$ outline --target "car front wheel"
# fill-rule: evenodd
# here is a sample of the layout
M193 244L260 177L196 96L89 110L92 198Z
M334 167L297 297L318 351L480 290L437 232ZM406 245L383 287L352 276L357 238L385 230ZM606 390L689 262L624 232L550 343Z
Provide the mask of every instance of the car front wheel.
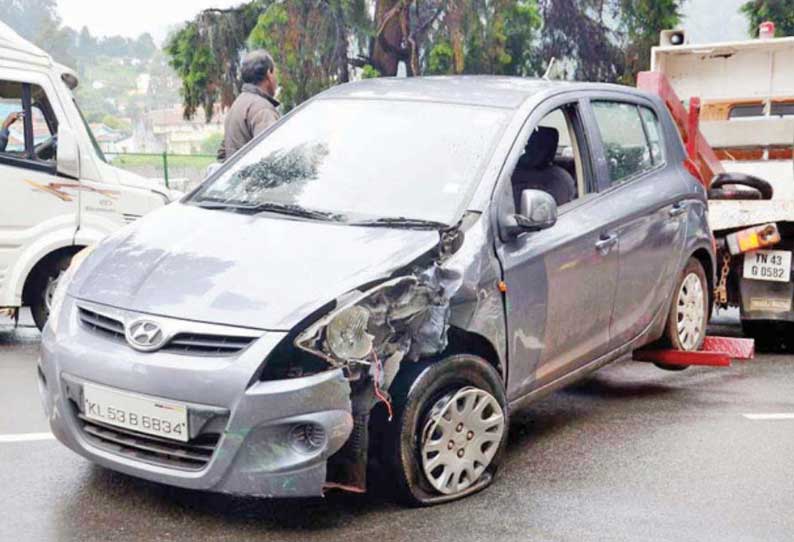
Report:
M406 504L417 506L434 504L457 499L481 490L489 484L495 475L506 440L508 421L504 387L497 371L482 358L466 355L453 355L440 360L404 367L392 387L396 410L394 419L389 424L385 459L395 473L397 497Z
M34 279L32 296L30 304L31 313L35 323L39 330L42 331L49 317L53 296L59 281L62 276L68 268L72 259L72 255L66 255L50 261L38 269Z

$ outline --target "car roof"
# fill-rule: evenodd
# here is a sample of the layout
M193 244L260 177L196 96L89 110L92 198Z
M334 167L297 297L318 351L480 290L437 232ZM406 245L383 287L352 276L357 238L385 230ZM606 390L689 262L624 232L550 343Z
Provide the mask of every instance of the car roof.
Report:
M368 79L336 86L318 95L318 99L364 99L394 101L416 101L450 103L515 109L521 106L529 97L542 92L586 90L607 90L624 92L635 95L639 93L635 88L611 84L585 83L519 77L466 75L456 76L408 77L404 78L389 77Z

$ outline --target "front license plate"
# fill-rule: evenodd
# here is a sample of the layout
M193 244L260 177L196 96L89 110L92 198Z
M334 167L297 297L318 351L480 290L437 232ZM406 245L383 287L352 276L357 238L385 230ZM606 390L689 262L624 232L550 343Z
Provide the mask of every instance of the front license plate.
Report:
M183 405L143 396L119 391L110 388L88 384L83 385L83 402L84 414L87 418L110 425L156 436L185 442L189 441L187 415L187 407Z
M759 250L751 252L745 254L744 263L743 276L748 279L781 282L790 282L792 253L788 251L772 250Z

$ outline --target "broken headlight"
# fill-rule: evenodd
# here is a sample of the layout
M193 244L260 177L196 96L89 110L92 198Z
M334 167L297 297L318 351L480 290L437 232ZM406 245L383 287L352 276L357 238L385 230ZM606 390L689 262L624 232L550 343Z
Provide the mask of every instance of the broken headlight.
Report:
M334 366L344 366L358 362L368 363L376 359L385 360L390 357L415 359L442 351L446 346L446 336L449 314L449 302L434 273L430 270L422 275L410 275L389 280L365 291L355 291L337 300L337 309L314 323L296 337L295 344L298 348L321 357Z
M373 347L373 336L369 334L367 329L371 313L366 308L359 306L351 306L342 310L331 319L326 328L326 339L328 347L332 354L338 358L343 359L361 360L370 355Z

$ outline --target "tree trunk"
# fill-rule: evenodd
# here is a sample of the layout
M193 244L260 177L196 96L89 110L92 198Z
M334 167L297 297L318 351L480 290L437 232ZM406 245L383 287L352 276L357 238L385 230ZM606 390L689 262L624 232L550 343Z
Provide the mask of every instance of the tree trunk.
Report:
M373 67L379 71L382 76L395 76L397 72L402 53L403 38L400 13L402 10L403 0L376 0L375 13L376 35L373 39L370 56Z
M348 55L349 46L348 37L348 26L343 7L341 1L337 1L333 3L333 14L335 22L336 36L336 41L334 55L337 70L338 82L343 83L349 82L350 78Z
M464 47L464 37L462 27L463 18L465 9L464 4L465 0L449 0L448 9L446 20L449 31L453 56L453 74L462 74L465 68Z

